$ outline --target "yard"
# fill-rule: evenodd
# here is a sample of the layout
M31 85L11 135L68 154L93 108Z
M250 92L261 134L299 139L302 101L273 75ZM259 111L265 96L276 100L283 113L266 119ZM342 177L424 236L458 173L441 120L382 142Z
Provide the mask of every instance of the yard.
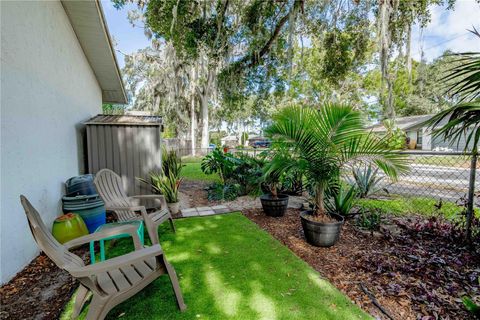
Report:
M64 1L0 1L2 14L2 138L0 320L19 319L130 319L347 320L362 319L399 320L480 319L480 160L480 63L478 17L480 1L336 1L122 0ZM35 128L34 134L26 134L25 128Z
M168 278L163 276L137 295L117 307L109 313L109 319L121 318L126 319L369 319L368 315L360 309L312 268L271 236L239 213L231 213L217 216L182 219L176 220L177 234L165 227L160 230L162 246L169 260L176 268L187 306L187 310L183 313L178 311ZM130 240L122 240L108 251L108 258L129 252L133 248ZM71 302L60 319L69 319Z

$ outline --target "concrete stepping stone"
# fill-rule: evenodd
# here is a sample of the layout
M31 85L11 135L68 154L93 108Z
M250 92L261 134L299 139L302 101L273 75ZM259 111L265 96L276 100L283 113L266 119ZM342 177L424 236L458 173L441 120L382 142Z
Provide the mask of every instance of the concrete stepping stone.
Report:
M211 210L198 210L198 215L201 216L205 216L217 214L216 213L215 211L210 209Z
M198 213L197 208L190 208L186 209L182 209L181 212L183 217L189 217L198 216Z
M181 213L183 217L205 216L227 213L234 211L235 211L225 205L215 205L217 206L208 207L208 206L192 208L185 209L181 209Z

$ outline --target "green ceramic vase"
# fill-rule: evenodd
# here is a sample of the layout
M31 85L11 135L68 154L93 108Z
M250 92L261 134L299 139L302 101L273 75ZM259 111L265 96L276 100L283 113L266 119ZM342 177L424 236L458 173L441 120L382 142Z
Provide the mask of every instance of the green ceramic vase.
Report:
M68 213L59 217L54 221L52 231L53 236L62 244L73 239L89 234L88 230L82 218L77 214L72 213Z

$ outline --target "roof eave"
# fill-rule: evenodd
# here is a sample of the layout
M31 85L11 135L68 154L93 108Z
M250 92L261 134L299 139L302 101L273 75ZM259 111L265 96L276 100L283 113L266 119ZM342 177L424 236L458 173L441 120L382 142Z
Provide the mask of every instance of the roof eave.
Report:
M105 103L113 103L126 104L128 101L118 62L115 55L114 50L102 8L99 0L91 1L72 1L62 0L62 4L84 53L94 73L102 92L102 101Z

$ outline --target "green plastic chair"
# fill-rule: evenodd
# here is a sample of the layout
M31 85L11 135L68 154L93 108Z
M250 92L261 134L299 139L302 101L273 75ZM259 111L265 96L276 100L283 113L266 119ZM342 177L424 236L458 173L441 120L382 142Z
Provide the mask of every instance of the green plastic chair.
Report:
M124 225L136 225L137 229L137 233L140 240L141 245L144 246L144 230L143 221L131 221L129 222L117 222L105 224L98 227L95 232L100 232L105 231L109 229ZM115 235L98 240L100 245L100 260L105 262L105 241L123 238L132 236L129 234L117 234ZM95 249L94 247L95 241L90 241L90 250L91 264L94 264L96 262L95 253Z

